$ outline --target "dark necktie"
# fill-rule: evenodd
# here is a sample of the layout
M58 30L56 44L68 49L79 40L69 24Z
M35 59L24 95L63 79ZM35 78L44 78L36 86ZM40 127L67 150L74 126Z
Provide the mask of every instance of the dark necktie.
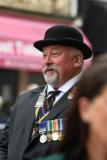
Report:
M52 109L56 96L58 96L58 94L62 91L57 90L56 91L52 91L48 93L48 97L44 102L44 103L43 107L40 108L38 112L37 119L38 121L43 117Z
M56 91L52 91L47 94L50 95L47 99L48 104L50 111L51 109L52 108L55 101L56 96L58 96L61 91L57 90Z

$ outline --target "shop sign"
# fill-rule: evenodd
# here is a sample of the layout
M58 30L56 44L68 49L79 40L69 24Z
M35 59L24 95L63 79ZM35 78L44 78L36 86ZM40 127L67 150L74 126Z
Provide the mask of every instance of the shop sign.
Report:
M2 38L0 38L0 67L7 68L21 69L22 71L22 69L26 70L41 71L42 67L42 53L36 49L34 48L32 43L26 42L19 40L10 40Z

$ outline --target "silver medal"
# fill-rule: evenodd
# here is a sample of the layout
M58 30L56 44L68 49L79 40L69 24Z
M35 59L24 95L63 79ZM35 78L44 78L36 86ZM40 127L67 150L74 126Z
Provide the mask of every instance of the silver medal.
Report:
M45 143L47 140L47 136L44 134L43 133L40 137L40 141L41 143Z
M52 139L53 141L57 141L59 137L59 133L57 132L53 132L52 135Z

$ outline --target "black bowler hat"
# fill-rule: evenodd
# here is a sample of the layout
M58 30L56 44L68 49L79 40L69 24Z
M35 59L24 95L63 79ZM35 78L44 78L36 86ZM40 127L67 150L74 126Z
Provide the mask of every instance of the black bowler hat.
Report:
M45 46L54 45L61 45L70 46L81 50L84 56L84 59L87 59L91 57L92 56L92 52L90 48L83 42L83 37L82 35L76 28L63 25L58 25L54 26L48 29L46 32L43 40L41 40L34 42L34 47L40 50L41 52Z

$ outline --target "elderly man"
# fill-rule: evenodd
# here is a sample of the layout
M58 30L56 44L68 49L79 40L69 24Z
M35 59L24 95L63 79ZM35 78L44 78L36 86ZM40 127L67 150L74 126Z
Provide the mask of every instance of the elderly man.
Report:
M6 159L11 160L19 160L37 158L44 155L46 153L51 154L50 148L52 148L63 139L63 135L65 118L65 110L67 109L69 101L68 99L74 95L74 87L81 75L83 64L83 60L88 58L92 56L92 52L88 46L83 42L83 38L80 32L76 29L72 27L61 25L50 27L46 32L43 40L37 41L33 44L36 48L43 52L43 63L44 61L43 70L43 75L45 80L47 84L36 89L30 91L18 97L11 115L10 121L5 128L0 138L0 160Z

